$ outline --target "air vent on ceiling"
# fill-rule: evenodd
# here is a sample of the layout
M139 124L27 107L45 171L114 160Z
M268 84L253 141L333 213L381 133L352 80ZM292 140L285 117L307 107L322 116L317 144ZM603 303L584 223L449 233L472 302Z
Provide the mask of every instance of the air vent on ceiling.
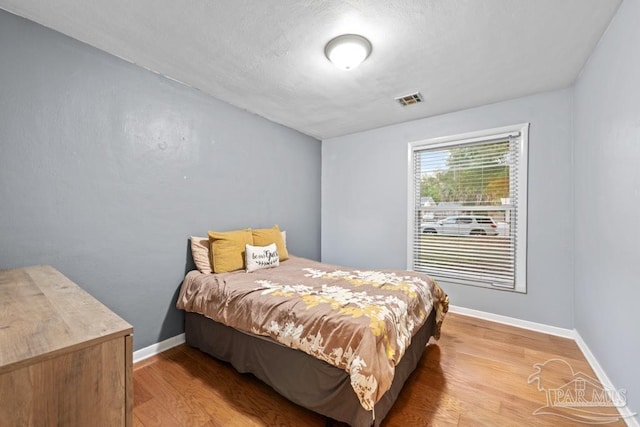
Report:
M405 107L411 105L419 103L424 102L424 100L422 94L418 92L415 93L395 98L396 101L401 105Z

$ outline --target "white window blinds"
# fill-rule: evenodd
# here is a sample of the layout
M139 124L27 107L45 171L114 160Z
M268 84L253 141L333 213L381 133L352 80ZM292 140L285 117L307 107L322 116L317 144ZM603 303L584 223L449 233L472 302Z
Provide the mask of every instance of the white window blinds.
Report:
M497 130L412 144L412 180L413 202L410 235L413 270L424 272L440 280L458 283L524 291L526 251L526 133L529 126L506 129Z

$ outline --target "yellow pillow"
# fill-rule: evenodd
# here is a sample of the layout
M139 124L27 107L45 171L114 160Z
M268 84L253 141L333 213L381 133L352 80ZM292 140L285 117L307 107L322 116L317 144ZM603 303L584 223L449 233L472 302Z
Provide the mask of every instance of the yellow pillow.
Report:
M253 245L258 246L266 246L272 243L275 243L278 251L279 259L281 261L288 259L288 254L286 246L281 233L277 224L273 228L265 229L252 229L253 241Z
M245 248L246 244L253 245L253 241L251 229L245 229L226 232L218 232L210 231L208 232L210 247L210 255L214 273L220 273L238 270L245 268Z

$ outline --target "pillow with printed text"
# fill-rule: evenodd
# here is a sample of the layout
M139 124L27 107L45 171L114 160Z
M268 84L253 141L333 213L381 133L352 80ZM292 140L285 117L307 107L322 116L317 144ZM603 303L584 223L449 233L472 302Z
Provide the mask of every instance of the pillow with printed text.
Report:
M276 244L274 243L266 246L255 246L247 244L245 247L245 258L246 271L249 273L260 269L271 268L279 266L279 257Z

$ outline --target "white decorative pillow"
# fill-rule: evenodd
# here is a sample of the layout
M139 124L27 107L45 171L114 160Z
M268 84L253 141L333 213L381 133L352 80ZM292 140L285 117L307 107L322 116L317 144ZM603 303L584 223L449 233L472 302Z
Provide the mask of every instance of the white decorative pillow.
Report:
M245 257L246 271L249 273L261 269L270 268L279 266L279 258L276 245L277 244L273 243L266 246L259 246L245 245Z

